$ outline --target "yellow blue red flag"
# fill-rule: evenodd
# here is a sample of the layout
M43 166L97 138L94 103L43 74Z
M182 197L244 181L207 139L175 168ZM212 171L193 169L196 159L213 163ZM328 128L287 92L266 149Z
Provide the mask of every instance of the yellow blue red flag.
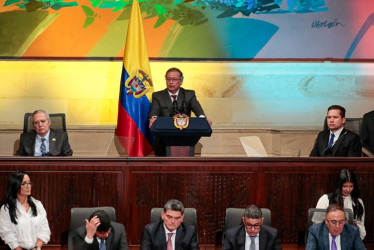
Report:
M118 116L116 134L122 146L127 152L129 156L147 156L152 150L152 137L148 125L148 114L151 102L151 96L153 92L153 87L147 47L144 34L141 13L138 0L134 0L129 21L124 54L120 91L118 111Z

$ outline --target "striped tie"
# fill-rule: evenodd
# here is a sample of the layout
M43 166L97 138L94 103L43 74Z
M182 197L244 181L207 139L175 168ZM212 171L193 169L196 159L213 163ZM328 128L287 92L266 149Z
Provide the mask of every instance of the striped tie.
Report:
M41 138L42 143L40 147L40 149L42 156L46 156L48 152L46 151L46 147L45 143L46 139L45 138Z

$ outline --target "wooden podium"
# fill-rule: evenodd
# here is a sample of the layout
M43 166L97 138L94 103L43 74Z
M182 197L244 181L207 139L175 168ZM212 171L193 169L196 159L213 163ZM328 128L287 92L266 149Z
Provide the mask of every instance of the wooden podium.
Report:
M166 147L166 156L177 157L194 157L194 149L196 144L202 136L210 137L212 133L212 130L206 119L207 118L189 118L189 123L188 127L181 130L174 125L174 119L171 117L158 117L151 128L151 133L155 136L161 138L161 139Z

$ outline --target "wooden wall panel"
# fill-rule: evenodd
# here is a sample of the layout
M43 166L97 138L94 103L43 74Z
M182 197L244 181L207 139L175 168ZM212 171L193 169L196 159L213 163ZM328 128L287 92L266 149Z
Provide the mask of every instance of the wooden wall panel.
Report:
M143 228L149 221L151 207L162 207L169 198L179 199L188 207L195 207L198 212L198 227L200 243L206 245L221 245L226 207L245 207L253 202L262 207L268 207L272 212L272 225L279 229L282 244L303 244L307 220L307 209L315 206L319 197L331 190L337 174L341 168L350 168L356 172L366 210L366 217L365 221L367 233L365 243L373 244L374 220L372 211L374 192L374 158L249 158L72 158L23 158L15 157L13 158L0 158L0 196L4 196L6 179L13 171L21 169L30 172L33 183L32 195L42 201L47 211L52 233L50 244L66 244L70 220L70 207L112 206L116 209L118 221L125 224L129 243L133 245L139 244Z

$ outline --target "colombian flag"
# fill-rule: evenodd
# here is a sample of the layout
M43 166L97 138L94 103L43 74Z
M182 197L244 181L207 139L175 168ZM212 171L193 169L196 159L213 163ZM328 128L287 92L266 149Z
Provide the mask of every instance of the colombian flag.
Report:
M147 48L142 23L142 18L139 5L138 0L134 0L129 21L124 55L121 81L120 86L120 90L117 125L116 134L121 144L130 156L147 156L152 150L152 137L148 125L148 114L151 102L151 96L153 92L153 87Z

